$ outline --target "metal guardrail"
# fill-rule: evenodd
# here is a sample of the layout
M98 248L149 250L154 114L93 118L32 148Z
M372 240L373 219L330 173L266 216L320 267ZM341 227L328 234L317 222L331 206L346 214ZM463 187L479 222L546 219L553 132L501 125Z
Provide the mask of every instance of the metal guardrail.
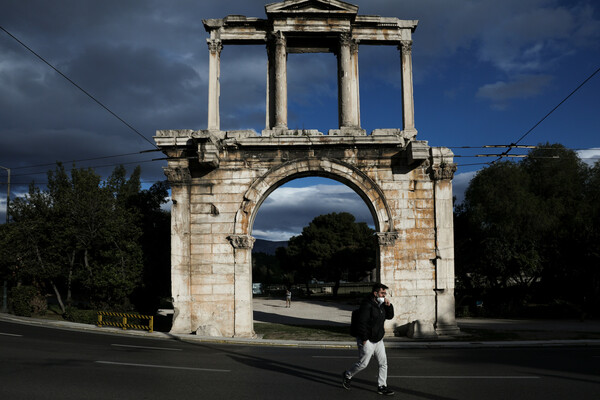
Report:
M119 327L126 331L127 328L134 329L148 330L150 333L153 332L153 322L154 316L149 316L136 314L120 313L99 311L97 312L98 318L97 326L110 326ZM138 322L144 320L149 320L148 325L132 324L128 322L128 318L138 320ZM103 319L103 316L108 317L117 317L122 318L121 322L109 321Z

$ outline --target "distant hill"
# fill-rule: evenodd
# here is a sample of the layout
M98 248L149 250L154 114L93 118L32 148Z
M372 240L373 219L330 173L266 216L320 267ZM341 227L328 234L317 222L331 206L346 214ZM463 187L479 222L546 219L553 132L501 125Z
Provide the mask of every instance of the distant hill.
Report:
M275 255L275 252L278 247L287 247L288 243L287 241L271 241L259 239L256 239L252 251L254 253L262 252L271 255Z

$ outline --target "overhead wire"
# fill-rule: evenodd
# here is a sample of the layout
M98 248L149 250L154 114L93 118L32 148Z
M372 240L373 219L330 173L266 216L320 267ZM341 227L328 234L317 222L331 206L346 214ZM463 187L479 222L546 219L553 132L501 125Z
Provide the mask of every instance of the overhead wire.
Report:
M158 149L158 146L147 138L135 128L128 123L122 118L110 109L88 92L80 86L36 52L0 25L0 30L4 31L7 34L16 41L22 46L55 71L86 95L95 102L116 118L125 125L131 130L144 140L149 143L154 147Z
M51 166L55 165L59 162L64 164L68 163L72 163L89 161L93 161L103 159L104 159L129 156L134 155L142 154L150 152L161 151L157 149L150 150L146 150L137 152L127 153L112 155L95 157L91 158L62 161L58 161L51 163L40 164L24 166L16 167L11 168L11 170L26 169L31 168L35 168L47 166Z
M526 132L515 142L510 144L507 150L502 154L507 154L515 147L547 118L555 111L582 87L600 71L600 67L599 67L590 75L557 105L551 110L541 119ZM491 164L495 163L501 159L501 156L499 158L491 162Z
M90 166L84 167L90 169L96 168L100 168L111 167L121 165L126 165L146 163L158 161L166 160L169 158L155 158L157 159L147 160L137 161L121 163L106 164L102 165ZM40 172L24 173L18 174L14 174L11 176L26 176L39 175L47 173L47 171L38 171Z
M79 162L96 160L124 156L136 155L144 152L160 150L157 145L149 140L141 133L88 92L53 65L2 26L0 26L0 29L43 62L95 102L116 118L144 140L152 145L156 149L134 153L130 153L68 161L71 162ZM518 144L583 86L600 71L600 66L557 105L517 140L509 145L460 146L446 146L452 148L473 149L477 148L508 147L506 151L499 155L481 155L469 156L455 155L455 157L483 157L498 156L496 160L486 163L458 164L462 166L481 165L490 165L506 157L526 157L523 155L509 155L508 153L516 148L531 148L536 146L519 146ZM22 169L54 165L57 163L49 163L30 166L23 166L12 169ZM165 159L163 158L136 162L120 163L122 165L151 162ZM87 168L99 168L118 165L120 164L101 165ZM41 172L13 175L18 176L34 175L46 172Z

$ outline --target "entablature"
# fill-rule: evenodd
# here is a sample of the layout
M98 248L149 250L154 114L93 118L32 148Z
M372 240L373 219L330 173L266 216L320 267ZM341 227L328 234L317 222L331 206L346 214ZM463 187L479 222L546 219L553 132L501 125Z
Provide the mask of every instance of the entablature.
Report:
M225 44L259 44L267 42L270 33L280 31L290 38L294 38L303 44L290 43L289 52L314 52L316 48L320 51L333 51L330 45L325 46L319 45L318 41L322 40L324 34L332 34L337 37L342 33L350 34L353 39L365 44L378 45L397 45L400 40L411 40L411 34L415 31L418 20L403 20L393 17L385 17L369 15L357 15L358 7L341 1L294 1L279 2L265 6L268 19L263 19L238 15L230 15L221 19L203 19L205 30L210 33L212 39L219 39ZM312 38L314 43L310 43Z
M338 147L357 149L393 148L404 153L409 164L419 163L430 158L431 151L434 159L440 158L442 154L447 163L452 160L452 152L446 148L432 150L426 141L403 138L401 132L397 133L381 134L365 136L343 136L321 135L312 136L308 135L298 136L258 136L255 131L247 130L243 131L173 130L159 130L154 139L161 150L168 154L171 149L179 148L180 152L186 148L197 153L199 164L209 168L218 168L220 161L220 152L242 149L252 150L275 149L284 151L293 149L310 148L318 151L323 148Z

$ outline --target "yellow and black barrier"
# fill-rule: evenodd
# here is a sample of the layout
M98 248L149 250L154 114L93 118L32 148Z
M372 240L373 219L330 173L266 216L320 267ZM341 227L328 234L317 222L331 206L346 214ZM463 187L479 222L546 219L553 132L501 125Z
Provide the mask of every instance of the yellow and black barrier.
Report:
M99 311L97 312L98 318L97 326L110 326L119 327L126 331L127 328L134 329L148 330L149 332L153 332L153 316L149 316L137 314L120 313ZM145 320L149 320L148 325L134 324L129 323L128 318L136 320L139 322ZM115 317L121 318L121 322L114 321ZM104 319L103 320L103 316L108 318ZM109 320L106 319L113 319Z

